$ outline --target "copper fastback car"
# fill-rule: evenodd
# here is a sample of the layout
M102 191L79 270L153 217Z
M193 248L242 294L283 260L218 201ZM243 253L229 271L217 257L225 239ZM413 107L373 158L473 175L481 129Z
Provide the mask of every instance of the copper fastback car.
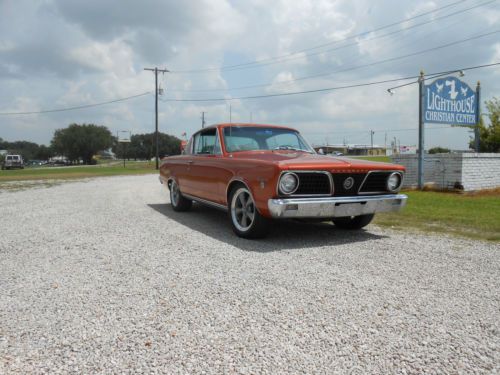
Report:
M308 218L330 220L338 227L346 229L359 229L369 224L376 212L398 211L406 204L407 196L399 193L405 171L404 166L353 159L320 155L306 142L299 132L291 128L271 125L243 124L219 124L202 129L193 135L185 148L183 155L168 157L163 160L160 169L160 181L169 190L172 207L175 211L187 211L194 201L227 211L234 232L241 237L256 238L264 236L270 228L268 220L281 219Z

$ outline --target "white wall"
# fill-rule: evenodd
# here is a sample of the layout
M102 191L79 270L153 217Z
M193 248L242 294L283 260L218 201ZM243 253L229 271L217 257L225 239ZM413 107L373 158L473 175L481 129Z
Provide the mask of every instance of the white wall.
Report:
M486 189L500 187L500 154L488 153L458 153L456 154L426 154L424 164L424 182L434 184L437 188L448 189L460 186L466 191ZM417 177L418 159L417 155L392 155L392 162L403 165L408 169L405 175L404 187L415 187L417 184Z
M500 154L488 153L482 153L478 154L462 154L463 169L462 170L462 178L465 190L476 190L500 187Z

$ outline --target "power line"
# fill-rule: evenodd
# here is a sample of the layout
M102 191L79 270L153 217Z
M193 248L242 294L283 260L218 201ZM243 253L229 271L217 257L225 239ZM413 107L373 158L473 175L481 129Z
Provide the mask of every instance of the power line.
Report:
M338 73L346 72L377 65L410 57L416 56L421 54L449 47L459 44L491 35L495 34L500 32L500 30L496 30L496 31L484 34L478 35L464 39L452 42L442 45L422 50L408 54L377 61L370 63L350 67L329 72L320 73L313 75L301 77L291 80L280 82L283 83L290 83L315 78L322 77Z
M404 55L398 56L361 65L359 65L333 71L320 73L308 76L299 77L294 79L278 82L278 84L288 84L299 81L307 80L311 79L344 72L351 71L385 63L402 59L415 56L421 54L445 48L458 44L464 43L472 40L477 39L494 34L500 32L499 30L493 32L484 34L453 42L449 43L439 46L427 49ZM245 86L236 88L230 90L255 88L272 86L273 84L265 83L267 84L261 84ZM202 90L205 91L213 91L211 90Z
M220 98L198 99L160 99L161 101L166 102L196 102L219 101L226 101L248 99L258 99L272 97L287 96L319 92L337 90L352 88L375 85L405 80L417 78L419 76L413 76L409 77L390 79L381 81L362 83L353 85L341 86L326 88L293 92L274 94L248 96L229 98Z
M398 25L411 21L415 19L419 18L468 1L470 0L461 0L430 11L419 14L415 16L379 27L374 29L349 36L339 40L326 43L300 50L283 55L254 61L232 65L223 66L218 68L207 68L187 70L172 71L172 73L182 74L189 73L195 73L211 71L230 70L234 68L263 63L276 60L303 53L309 51L314 50L353 39L360 37Z
M159 99L164 102L200 102L221 101L225 101L249 99L260 99L272 97L289 96L295 95L331 91L376 85L413 79L420 77L418 76L411 76L378 81L349 85L325 88L284 93L238 97L230 98L218 98L196 99ZM465 68L461 68L454 70L428 74L427 76L431 76L448 73L455 72L460 70L464 71L500 65L500 61L496 63L487 64ZM496 31L497 34L500 31Z
M158 99L164 102L187 102L218 101L226 101L244 99L254 99L270 97L295 95L345 89L383 84L414 79L418 78L418 74L414 76L410 76L391 79L364 83L326 88L288 93L274 94L255 96L228 98L200 99ZM85 105L70 107L37 111L15 112L0 112L0 116L19 115L28 115L49 113L70 111L100 106L125 101L151 94L151 92L145 92L140 94L108 101ZM433 76L456 72L461 70L465 71L478 69L500 65L500 61L495 63L486 64L463 68L457 68L457 69L427 74L426 78L432 78Z
M355 134L361 134L365 137L367 137L366 130L361 130L355 131L349 130L351 131L345 131L323 132L304 132L304 134L308 134L312 136L317 136L332 135L341 134L344 136ZM414 131L418 131L418 128L399 128L395 129L381 129L373 131L375 132L385 132L390 133L397 132ZM447 126L440 126L442 127L435 126L431 126L426 128L426 130L433 129L431 130L447 129L451 129L462 128L470 130L470 128L463 126L458 126L451 125Z
M310 57L332 52L358 45L365 42L374 40L384 38L408 31L408 30L432 23L461 14L480 7L496 2L498 0L490 0L484 3L478 4L471 7L464 9L426 21L397 30L384 34L375 36L362 40L357 40L354 42L346 44L333 48L325 50L287 58L285 58L266 63L262 63L257 66L250 66L228 69L224 69L224 71L231 71L245 69L255 68L277 64L306 57ZM257 86L248 86L246 87L230 89L231 90L236 90L255 87ZM216 90L202 90L205 91L228 91L229 89L214 89ZM187 92L194 92L197 90L184 90ZM287 81L282 82L287 83ZM281 82L276 82L280 84Z
M103 102L85 105L71 107L45 110L24 112L0 112L0 116L17 115L27 115L40 114L69 111L83 109L115 103L129 100L147 95L148 95L152 92L146 92L131 96Z

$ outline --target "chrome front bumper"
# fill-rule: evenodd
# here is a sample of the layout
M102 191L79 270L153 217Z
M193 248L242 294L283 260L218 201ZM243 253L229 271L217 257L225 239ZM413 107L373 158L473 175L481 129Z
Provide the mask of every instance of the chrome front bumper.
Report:
M361 196L338 197L308 198L268 199L268 208L273 218L326 218L356 216L381 212L385 212L398 211L406 205L407 196L403 194L393 194L389 195Z

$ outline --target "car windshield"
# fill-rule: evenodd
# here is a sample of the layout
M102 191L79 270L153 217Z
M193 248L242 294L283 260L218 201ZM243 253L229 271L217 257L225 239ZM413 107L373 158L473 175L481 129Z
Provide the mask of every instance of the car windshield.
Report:
M226 151L230 152L264 150L286 150L299 151L311 153L316 153L308 144L297 131L282 128L264 127L246 127L231 126L224 128L224 140Z

